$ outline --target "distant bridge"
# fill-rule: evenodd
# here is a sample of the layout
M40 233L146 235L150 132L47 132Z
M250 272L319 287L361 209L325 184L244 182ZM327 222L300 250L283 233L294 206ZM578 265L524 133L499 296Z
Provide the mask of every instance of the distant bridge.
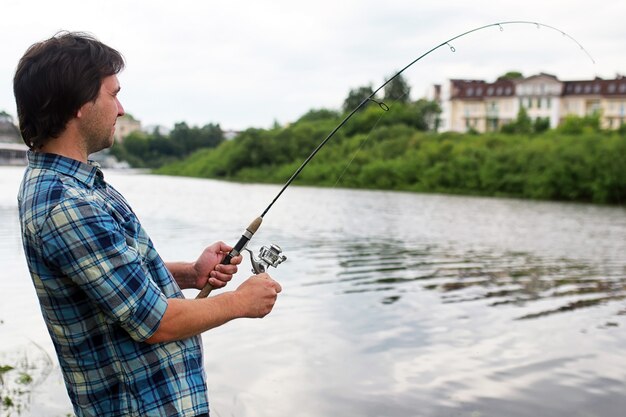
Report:
M27 165L27 154L28 148L25 144L13 143L0 143L0 165Z

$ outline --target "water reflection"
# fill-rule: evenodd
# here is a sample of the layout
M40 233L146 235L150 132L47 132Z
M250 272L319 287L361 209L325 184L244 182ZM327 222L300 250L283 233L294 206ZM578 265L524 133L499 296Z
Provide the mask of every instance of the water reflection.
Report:
M236 320L203 336L212 415L317 417L322 415L470 417L583 416L622 417L626 406L626 367L623 360L626 338L621 328L626 325L626 257L626 211L619 208L527 201L293 187L273 210L251 243L251 250L272 242L281 245L289 259L271 274L284 286L274 312L262 321ZM107 178L127 196L166 260L191 260L203 245L218 239L234 240L278 187L107 172ZM55 360L54 351L42 321L21 249L14 198L21 171L6 170L0 180L0 255L4 270L0 295L0 365L19 362L19 357L1 356L8 341L21 336L38 343ZM71 410L56 361L54 371L32 396L31 410L23 415L60 417ZM232 285L246 278L250 268L247 260Z
M517 319L532 319L624 300L626 296L626 275L621 265L603 265L602 270L596 265L583 263L579 260L543 258L523 252L504 252L499 254L492 251L487 252L455 253L449 248L442 248L431 245L415 248L407 248L404 242L386 241L355 244L347 242L337 242L341 249L338 256L340 268L337 277L345 293L359 293L377 291L399 293L381 297L382 304L392 304L400 300L407 286L418 285L425 289L439 292L443 303L461 303L478 302L490 307L515 306L519 311ZM548 308L534 307L549 299L558 300L559 306ZM320 285L324 281L308 285Z

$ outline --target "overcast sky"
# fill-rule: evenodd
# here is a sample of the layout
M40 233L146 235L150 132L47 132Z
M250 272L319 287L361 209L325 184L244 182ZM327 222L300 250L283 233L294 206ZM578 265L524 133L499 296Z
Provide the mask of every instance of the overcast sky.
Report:
M626 73L626 2L614 0L597 1L579 0L454 1L436 0L312 0L304 2L292 0L267 1L127 0L94 1L90 0L3 0L0 6L0 57L0 109L16 116L12 87L12 79L17 62L28 46L61 30L86 31L120 51L126 59L127 67L119 76L122 86L120 99L126 110L147 125L156 124L170 126L182 120L193 126L219 122L223 129L243 129L247 127L269 127L276 121L282 124L293 121L312 108L339 108L351 88L369 84L376 88L388 77L421 54L446 40L475 27L501 21L530 20L553 26L576 38L595 59L595 65L576 44L558 32L529 25L509 25L502 32L496 27L472 34L452 43L456 53L445 46L422 60L406 73L413 99L423 96L433 83L444 83L451 78L476 78L491 81L508 70L520 70L525 76L545 71L565 80L615 77L616 73Z

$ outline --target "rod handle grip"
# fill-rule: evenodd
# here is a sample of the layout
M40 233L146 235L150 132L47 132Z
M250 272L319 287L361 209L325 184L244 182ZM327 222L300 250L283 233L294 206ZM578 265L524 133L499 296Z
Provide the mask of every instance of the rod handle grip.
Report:
M196 297L196 299L207 298L208 296L214 288L211 284L207 283L198 294Z
M262 217L258 217L252 221L233 249L225 256L221 263L222 264L227 265L231 263L232 258L240 254L254 234L260 226L262 222ZM209 295L214 288L212 285L208 283L202 289L196 297L196 299L205 298Z

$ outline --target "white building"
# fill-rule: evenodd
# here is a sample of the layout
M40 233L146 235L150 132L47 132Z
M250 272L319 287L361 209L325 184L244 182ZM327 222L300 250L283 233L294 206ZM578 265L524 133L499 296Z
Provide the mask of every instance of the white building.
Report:
M115 141L122 144L124 138L130 134L136 131L141 131L141 122L135 119L130 114L126 114L118 118L116 122L114 137Z
M585 116L599 112L601 116L601 124L602 128L615 129L626 123L626 77L620 76L610 80L598 78L591 80L569 81L561 81L554 75L542 73L530 77L515 79L499 79L492 83L488 83L482 80L467 80L453 79L441 94L442 116L441 130L464 132L472 129L480 132L497 131L505 124L515 120L521 107L525 108L529 117L534 120L538 118L548 119L552 128L558 126L567 115Z

